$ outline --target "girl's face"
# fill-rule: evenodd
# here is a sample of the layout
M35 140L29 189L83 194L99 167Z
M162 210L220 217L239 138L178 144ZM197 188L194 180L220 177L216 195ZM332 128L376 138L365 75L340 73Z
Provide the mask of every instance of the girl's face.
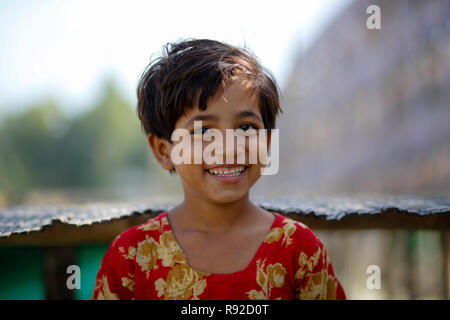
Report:
M185 138L191 138L191 159L190 163L173 164L182 181L186 197L190 194L218 203L226 203L238 200L245 196L251 187L260 178L262 165L259 156L256 164L251 164L249 160L249 138L245 137L245 147L239 149L245 153L245 163L238 162L238 149L237 145L238 139L234 137L234 149L226 145L226 129L241 130L248 133L252 131L258 136L258 129L264 129L264 124L259 106L257 93L250 97L244 82L240 81L235 81L226 88L221 95L219 94L209 101L207 109L203 111L196 107L186 110L186 114L179 118L175 125L175 129L185 129L191 134ZM220 157L223 164L208 164L202 157L202 164L194 164L194 141L200 136L194 137L194 121L202 121L201 129L195 132L207 135L215 130L219 130L222 136ZM206 147L213 142L215 138L210 141L196 141L201 148L201 155ZM227 152L233 154L233 164L227 164L226 158ZM182 138L178 141L169 146L171 152L178 143L182 143ZM267 136L267 149L270 143L268 131ZM212 152L213 157L216 152Z

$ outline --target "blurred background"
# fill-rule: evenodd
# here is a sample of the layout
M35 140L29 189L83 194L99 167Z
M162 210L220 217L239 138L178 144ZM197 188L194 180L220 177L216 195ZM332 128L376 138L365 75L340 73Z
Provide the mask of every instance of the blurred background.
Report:
M182 199L182 189L177 176L171 176L156 165L137 118L135 90L139 76L152 57L159 53L163 44L185 38L211 38L250 49L274 75L282 90L281 100L284 111L277 123L280 133L280 170L277 175L263 177L252 190L252 197L346 194L385 194L450 195L450 1L390 0L352 0L280 1L230 1L226 3L201 1L90 1L0 0L0 208L18 205L63 204L96 201L148 201L152 199L176 201ZM328 250L337 275L350 299L448 299L448 285L442 280L448 271L443 260L444 239L441 232L396 230L334 231L319 230L317 234ZM0 246L0 298L45 299L45 248ZM86 285L76 293L76 298L89 300L100 261L107 248L106 243L79 247L76 252L84 273ZM366 267L379 264L382 274L381 290L368 290ZM370 15L365 11L372 4L380 6L381 29L368 29L366 22ZM25 275L18 281L11 273Z

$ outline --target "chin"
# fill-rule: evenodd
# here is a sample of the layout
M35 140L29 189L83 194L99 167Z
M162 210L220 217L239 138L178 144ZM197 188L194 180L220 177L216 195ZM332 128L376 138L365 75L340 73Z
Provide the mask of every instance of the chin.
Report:
M248 189L247 191L237 192L237 190L233 190L236 192L224 192L220 194L214 193L216 194L208 195L209 199L214 202L222 204L231 203L239 200L245 197L248 192Z

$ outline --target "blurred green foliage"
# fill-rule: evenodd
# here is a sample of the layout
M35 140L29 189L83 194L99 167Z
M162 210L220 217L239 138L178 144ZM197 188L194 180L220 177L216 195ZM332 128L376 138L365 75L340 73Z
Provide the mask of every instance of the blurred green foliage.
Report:
M150 152L134 107L129 104L120 94L112 79L105 80L105 88L102 96L96 104L85 112L70 118L65 116L55 101L50 100L28 108L25 112L9 114L0 118L0 194L14 202L19 202L28 191L36 189L78 188L99 189L120 185L126 177L138 177L142 181L135 181L138 185L146 182L150 168L148 158Z

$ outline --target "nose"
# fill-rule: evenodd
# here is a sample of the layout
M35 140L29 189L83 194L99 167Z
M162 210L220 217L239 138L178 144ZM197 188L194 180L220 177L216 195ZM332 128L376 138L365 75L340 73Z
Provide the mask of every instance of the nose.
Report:
M216 140L217 147L215 150L217 151L216 157L221 158L224 164L228 163L237 164L245 164L246 160L246 137L238 133L232 129L226 129L221 131L221 136Z

